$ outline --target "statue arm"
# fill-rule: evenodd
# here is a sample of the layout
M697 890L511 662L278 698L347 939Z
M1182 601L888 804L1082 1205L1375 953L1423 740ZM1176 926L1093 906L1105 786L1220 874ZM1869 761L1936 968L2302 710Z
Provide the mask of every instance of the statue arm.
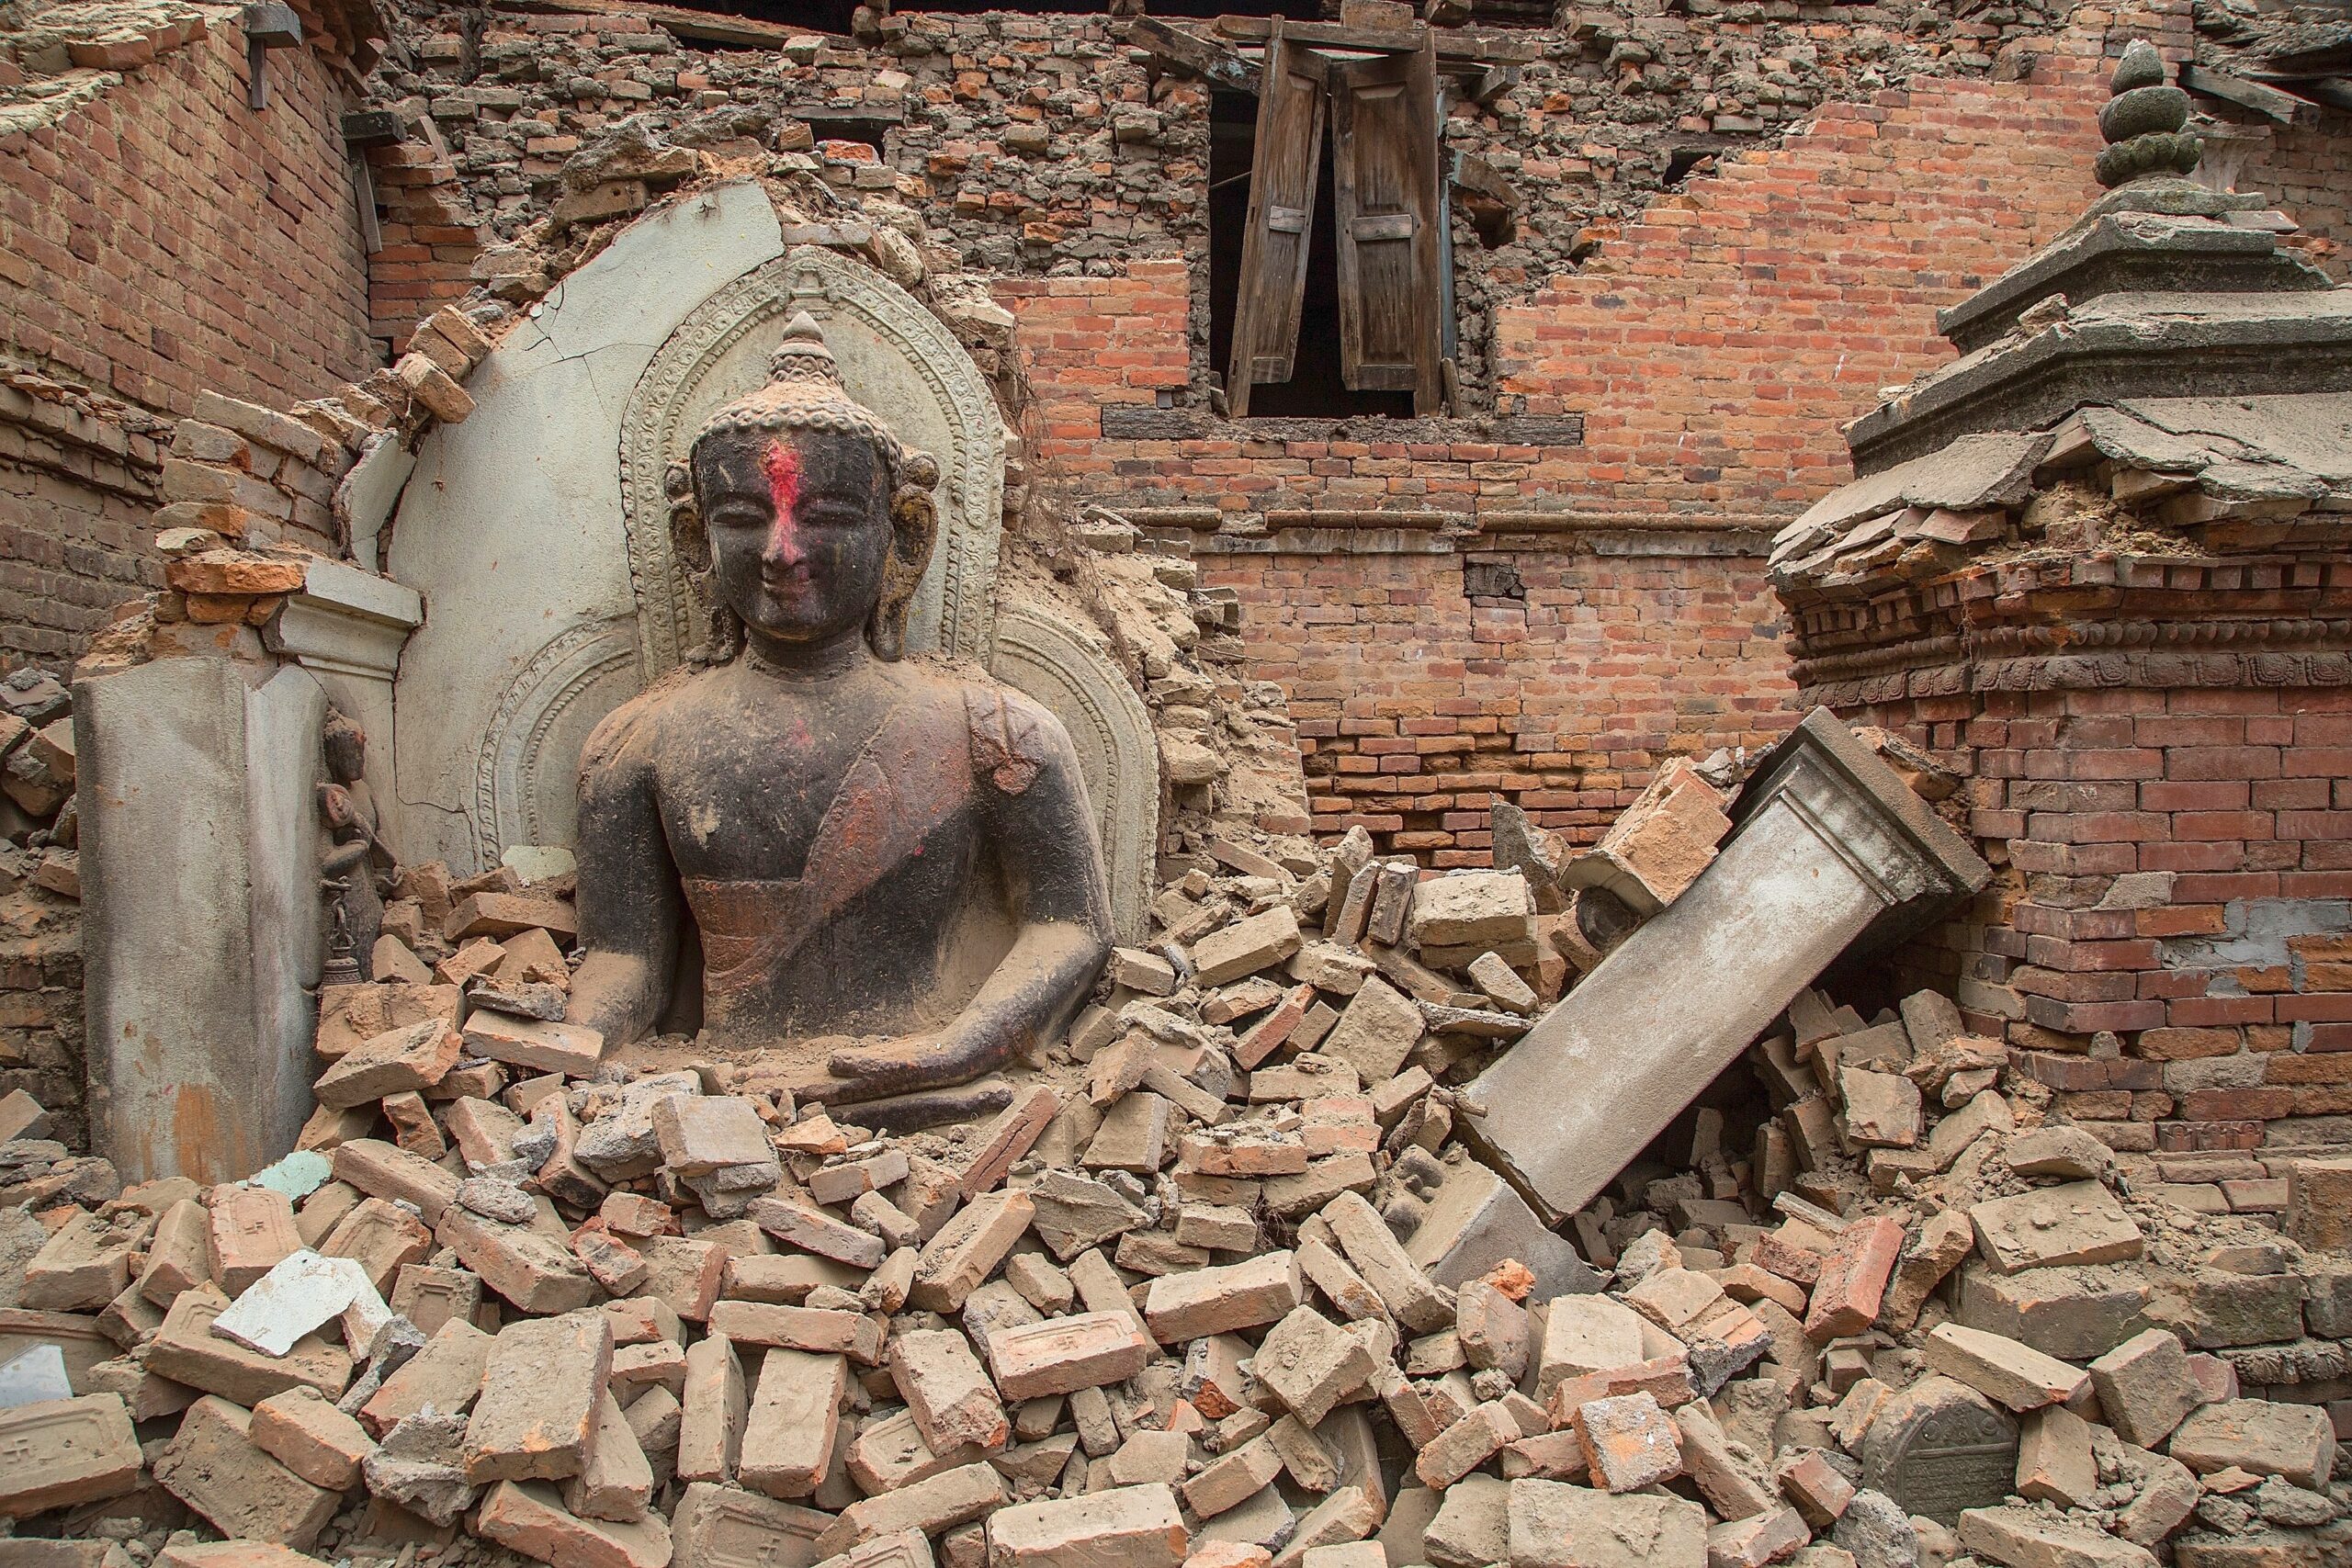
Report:
M608 1043L627 1043L650 1032L669 1002L684 903L658 810L649 754L625 705L600 725L583 751L580 789L578 916L582 961L573 978L568 1019L602 1031Z
M1083 1000L1107 957L1113 939L1108 888L1099 841L1074 750L1062 728L1041 709L1023 704L1032 727L1023 747L1035 765L1033 777L1003 773L978 784L1017 932L1010 951L954 1020L933 1036L890 1045L839 1051L828 1062L831 1071L843 1081L831 1097L845 1101L962 1083L1052 1039Z

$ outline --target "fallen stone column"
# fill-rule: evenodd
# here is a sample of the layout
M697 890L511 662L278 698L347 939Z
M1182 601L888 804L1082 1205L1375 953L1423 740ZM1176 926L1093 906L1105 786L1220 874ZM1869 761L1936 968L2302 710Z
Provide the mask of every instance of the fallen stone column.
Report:
M1481 1152L1552 1219L1580 1210L1785 1009L1800 989L1857 941L1888 941L1915 929L1989 878L1989 867L1825 707L1763 758L1735 811L1738 825L1717 858L1668 908L1625 940L1466 1091L1484 1111L1467 1129Z

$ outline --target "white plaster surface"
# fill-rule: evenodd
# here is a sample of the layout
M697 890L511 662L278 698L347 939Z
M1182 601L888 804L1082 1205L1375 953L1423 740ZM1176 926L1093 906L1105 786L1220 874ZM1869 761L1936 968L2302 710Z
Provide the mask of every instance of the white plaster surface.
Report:
M426 623L407 643L395 689L395 790L381 804L393 849L406 863L442 859L469 871L484 863L482 754L512 684L549 644L568 633L635 616L620 495L618 423L629 391L660 344L704 297L782 251L780 231L765 195L749 184L723 186L661 211L633 226L551 294L537 317L509 334L468 381L477 410L466 422L428 434L402 494L387 562L391 576L424 596ZM553 765L567 777L576 762L579 728L569 757ZM637 688L611 686L608 707Z

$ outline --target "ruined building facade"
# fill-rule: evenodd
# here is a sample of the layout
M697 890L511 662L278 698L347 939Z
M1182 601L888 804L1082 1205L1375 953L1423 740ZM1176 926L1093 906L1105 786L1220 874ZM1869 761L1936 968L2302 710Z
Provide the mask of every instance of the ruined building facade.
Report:
M2188 72L2211 183L2265 192L2299 227L2282 243L2337 279L2352 159L2341 109L2274 84L2327 77L2329 51L2280 19L2218 6L1613 5L1488 16L1428 35L1442 106L1439 187L1407 193L1443 230L1430 351L1377 390L1345 387L1337 345L1366 285L1341 281L1330 240L1337 138L1282 175L1314 193L1293 375L1231 416L1236 318L1268 306L1245 254L1252 181L1275 177L1227 60L1256 61L1273 19L814 9L795 22L658 6L299 5L255 50L244 10L170 0L18 4L0 25L0 655L63 673L130 601L167 589L154 527L225 505L261 519L271 544L377 565L334 504L345 456L223 429L198 403L208 392L273 411L331 398L355 430L400 424L402 412L356 387L413 349L417 321L452 304L544 306L639 212L748 176L793 191L811 240L930 286L1012 430L1003 516L1014 538L1124 521L1237 608L1240 678L1278 683L1295 728L1316 832L1367 828L1379 850L1439 868L1485 863L1491 795L1577 840L1593 838L1668 757L1766 745L1820 699L1998 776L2043 733L1846 688L1798 662L1766 562L1773 532L1849 477L1843 423L1952 355L1934 319L2063 231L2085 208L2112 60L2136 37ZM2273 1030L2189 1041L2199 1055L2331 1045L2343 1022L2324 931L2301 931L2290 987L2315 1003L2150 998L2077 976L2035 1003L2036 942L2086 943L2112 919L1961 942L1920 964L1978 987L1975 1015L2062 1051L2103 1031ZM2213 696L2215 746L2270 748L2294 788L2182 791L2177 807L2270 813L2166 869L2219 878L2296 875L2295 897L2345 897L2330 763L2326 719L2281 716L2275 693ZM2342 1089L2313 1068L2312 1084L2099 1082L2096 1121L2228 1124L2179 1144L2257 1143L2270 1120L2333 1125ZM78 977L39 934L11 984L27 1069L67 1076L79 1043ZM2020 806L1978 799L1973 828L2008 874L2003 841L2025 835ZM1356 95L1352 135L1400 134Z

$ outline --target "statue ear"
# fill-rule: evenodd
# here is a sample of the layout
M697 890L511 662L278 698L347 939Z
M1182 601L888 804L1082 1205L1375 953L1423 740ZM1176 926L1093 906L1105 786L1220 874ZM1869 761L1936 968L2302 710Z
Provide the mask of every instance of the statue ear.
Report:
M928 485L903 484L891 499L890 514L894 536L884 568L883 590L868 623L868 640L878 657L894 661L903 655L906 621L935 541L936 512Z
M711 566L711 554L688 468L683 464L670 464L664 472L664 489L669 500L668 522L673 553L679 565L691 574L706 573Z

